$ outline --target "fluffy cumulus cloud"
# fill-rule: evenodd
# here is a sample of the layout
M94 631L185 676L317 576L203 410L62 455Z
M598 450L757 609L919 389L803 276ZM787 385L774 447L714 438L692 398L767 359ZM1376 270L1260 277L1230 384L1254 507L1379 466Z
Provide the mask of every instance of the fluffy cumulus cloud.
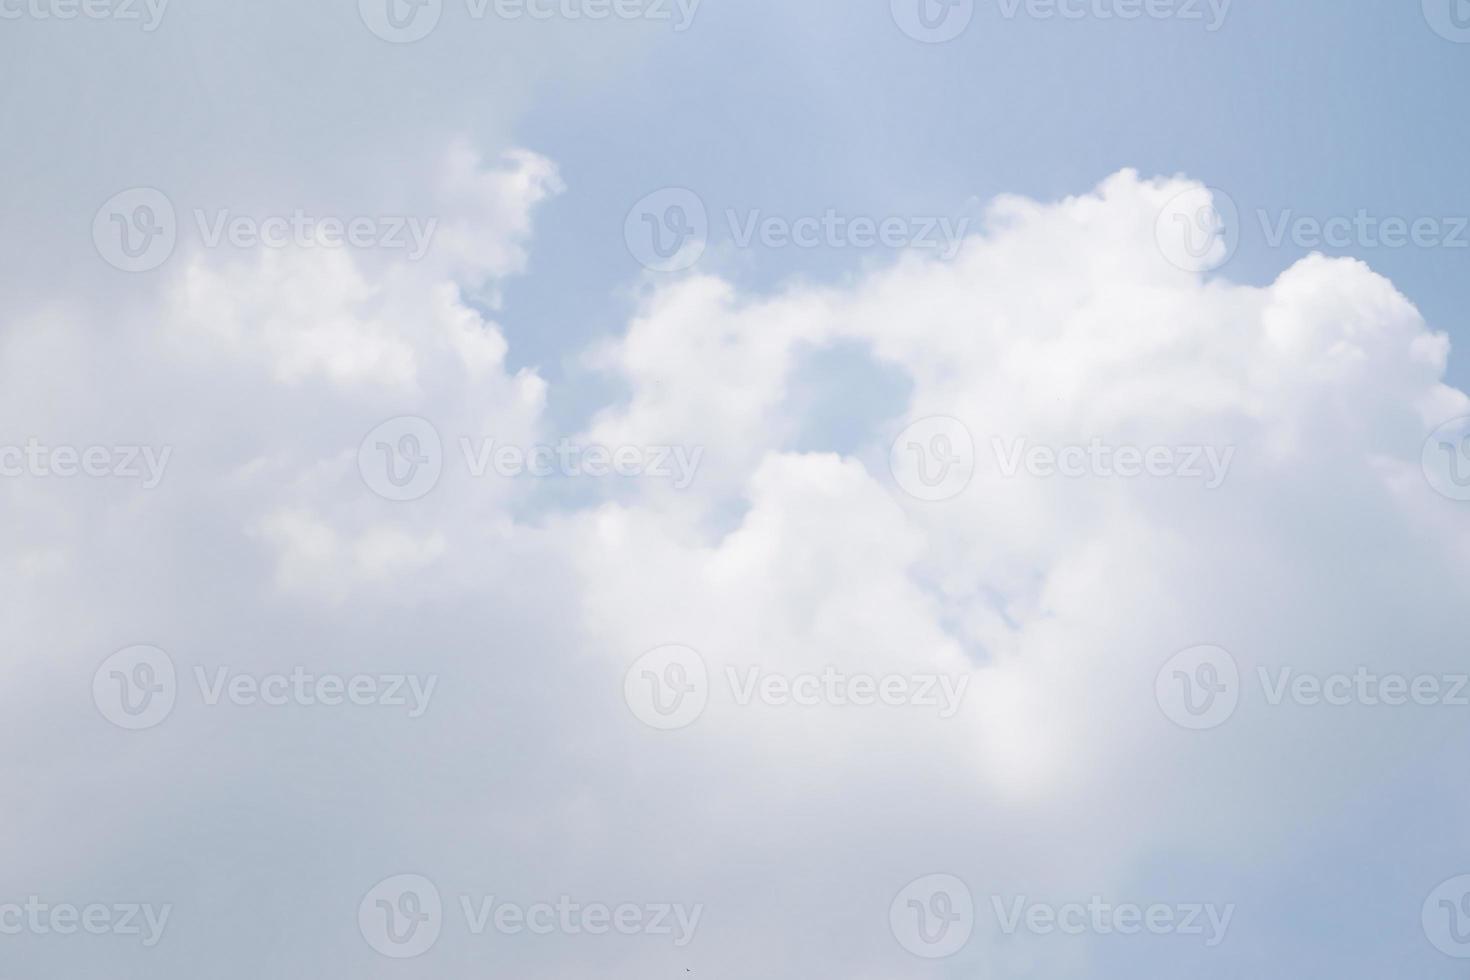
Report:
M584 353L621 394L571 432L550 423L544 379L508 368L500 284L535 267L534 208L562 188L553 164L524 151L491 161L456 143L430 176L443 226L423 262L379 267L349 252L295 247L249 255L184 254L154 303L104 328L61 303L12 322L0 348L0 409L7 445L168 447L161 481L29 474L1 482L9 620L6 868L10 894L60 901L173 905L161 943L23 935L12 947L17 970L124 976L943 977L1237 976L1326 965L1344 975L1380 975L1423 952L1419 905L1470 840L1449 822L1383 826L1384 796L1449 793L1462 708L1270 702L1279 675L1454 673L1470 560L1463 505L1435 492L1420 468L1426 436L1470 405L1442 381L1450 348L1391 283L1361 263L1311 256L1263 287L1178 269L1158 246L1157 215L1195 183L1123 172L1058 203L1002 198L952 261L914 254L838 287L800 284L753 296L708 271L655 281L618 337ZM799 387L815 353L853 348L907 393L853 445L821 445ZM208 702L218 674L289 675L299 667L315 675L438 678L419 706ZM111 724L92 701L93 676L106 656L132 644L156 644L177 668L178 699L164 723L135 732ZM419 957L395 962L371 948L358 908L379 881L407 872L431 879L444 905L439 939ZM489 900L671 907L672 933L473 928ZM1231 717L1191 731L1155 682L1172 655L1207 643L1229 652L1239 675ZM934 873L965 881L976 908L970 941L937 960L889 914L907 883ZM1027 929L1025 909L1071 903L1208 908L1201 934ZM571 473L539 477L494 452L563 442L643 467L644 479ZM422 494L373 474L418 452L442 471ZM694 685L703 711L659 725L663 681ZM1371 903L1376 935L1332 932L1332 903ZM698 464L687 487L658 474L657 456ZM896 703L857 705L864 677Z

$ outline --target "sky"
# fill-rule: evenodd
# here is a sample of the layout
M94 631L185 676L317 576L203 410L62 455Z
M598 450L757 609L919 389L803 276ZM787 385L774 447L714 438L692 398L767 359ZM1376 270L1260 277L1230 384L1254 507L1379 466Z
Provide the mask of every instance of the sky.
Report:
M0 765L0 974L125 978L710 977L1000 978L1460 976L1470 955L1470 837L1464 828L1465 609L1470 578L1469 139L1454 100L1470 80L1470 6L1459 0L1347 5L1319 0L323 0L0 0L0 615L0 729L15 748Z

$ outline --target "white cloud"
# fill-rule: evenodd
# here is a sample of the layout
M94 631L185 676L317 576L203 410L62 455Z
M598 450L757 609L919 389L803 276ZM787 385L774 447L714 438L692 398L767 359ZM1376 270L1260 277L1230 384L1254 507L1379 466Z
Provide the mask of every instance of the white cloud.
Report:
M576 508L551 507L552 488L469 476L454 463L460 434L527 442L552 435L540 377L507 371L505 339L462 295L527 270L532 209L560 186L548 161L518 152L498 171L458 144L442 172L443 247L421 266L382 273L344 252L286 251L243 262L196 255L174 288L162 327L98 339L51 313L0 352L0 402L23 435L116 431L177 446L175 468L157 493L103 486L10 484L2 524L23 546L6 564L4 588L23 607L10 671L40 693L12 716L12 736L53 707L76 729L15 768L47 767L49 787L14 816L16 842L60 821L87 840L107 829L78 800L102 795L151 864L102 848L62 877L92 895L138 885L177 902L178 975L207 948L212 914L256 915L255 887L303 878L281 946L294 967L371 970L374 956L350 927L357 900L379 879L411 869L454 889L536 898L704 902L704 925L688 950L650 942L552 944L447 934L406 976L477 976L487 962L522 976L696 974L919 976L919 965L883 932L889 898L915 876L940 870L966 878L975 892L1150 901L1237 901L1242 931L1271 890L1216 871L1217 862L1274 860L1311 846L1316 824L1405 765L1435 765L1434 750L1375 755L1375 747L1422 744L1446 716L1266 709L1257 697L1215 733L1174 729L1154 702L1154 673L1174 651L1207 641L1228 647L1250 675L1258 664L1444 671L1458 662L1443 640L1464 603L1470 552L1461 514L1414 476L1426 433L1470 404L1441 381L1449 348L1390 283L1359 263L1310 257L1261 289L1179 271L1157 251L1153 216L1190 182L1114 174L1091 193L1050 205L1005 198L952 264L914 256L841 287L799 287L748 297L713 274L678 279L652 292L622 337L588 355L628 389L589 423L584 442L705 447L700 480L681 494L653 482ZM440 672L445 682L422 726L360 713L267 718L185 705L164 727L136 738L107 728L83 702L94 666L115 648L155 641L182 662L240 661ZM674 733L645 729L621 703L623 672L641 652L668 642L695 647L720 679L726 666L968 675L969 699L954 720L898 709L739 707L719 688L697 725ZM913 383L907 412L883 422L851 456L794 450L793 376L804 352L851 342ZM1234 465L1218 491L1179 481L1005 478L990 451L994 435L1038 442L1235 446ZM960 418L976 437L976 476L957 499L932 504L905 497L887 472L890 441L908 422L931 414ZM447 449L443 482L421 501L374 498L357 475L357 442L380 421L409 413L433 420ZM1000 963L1013 975L1094 976L1094 945L982 935L955 963L977 974ZM6 847L18 889L36 889L54 848ZM220 976L254 976L276 959L238 938ZM76 383L52 390L34 379L37 358ZM1210 871L1172 878L1165 865Z

